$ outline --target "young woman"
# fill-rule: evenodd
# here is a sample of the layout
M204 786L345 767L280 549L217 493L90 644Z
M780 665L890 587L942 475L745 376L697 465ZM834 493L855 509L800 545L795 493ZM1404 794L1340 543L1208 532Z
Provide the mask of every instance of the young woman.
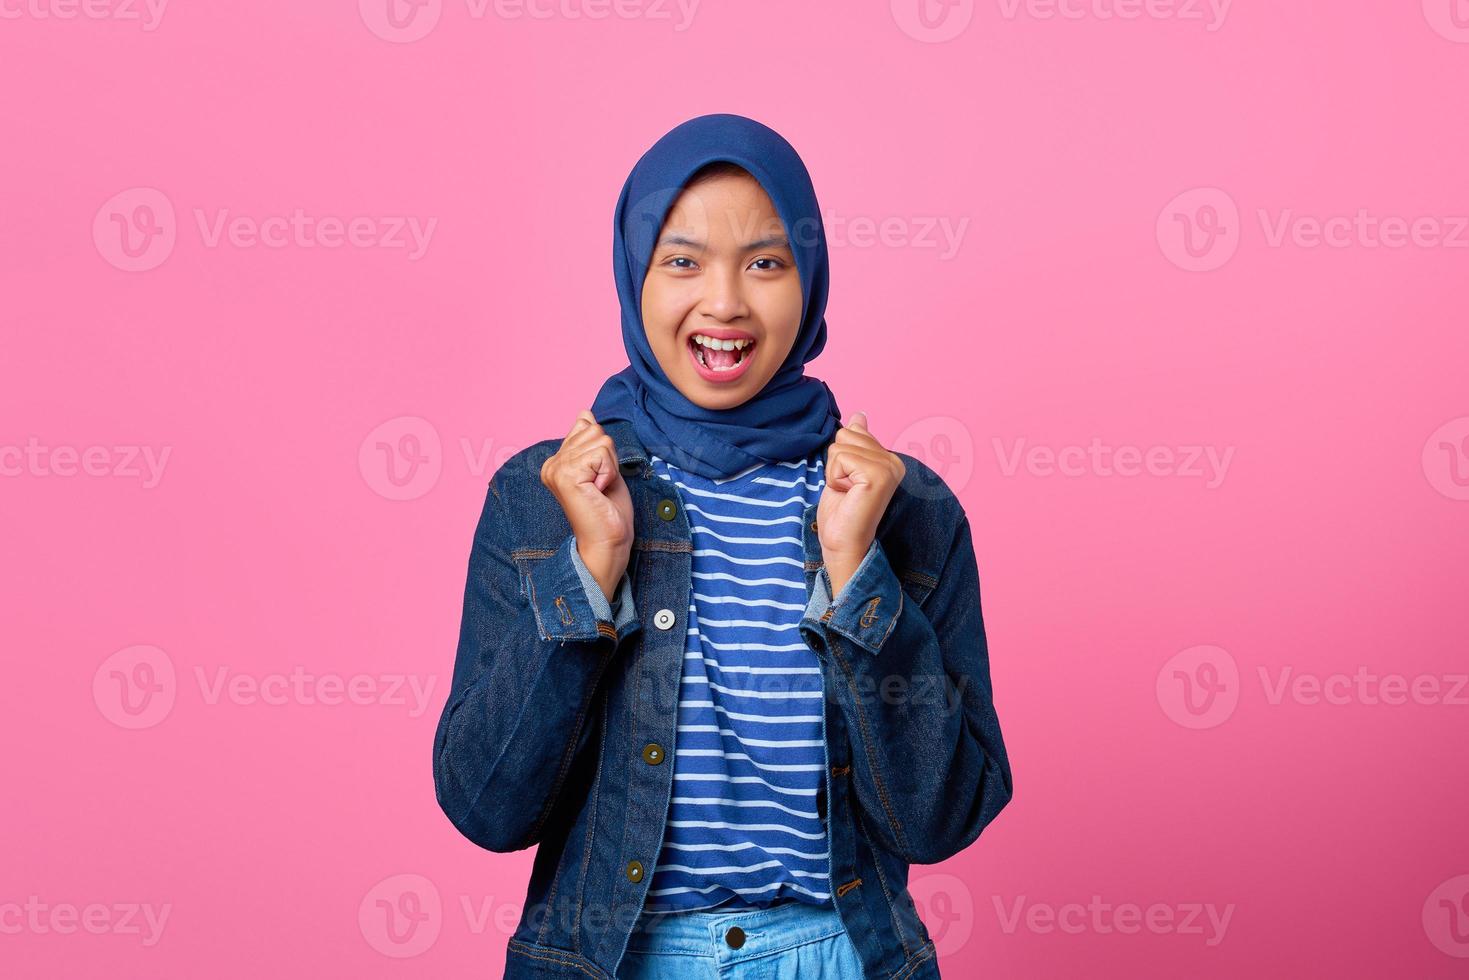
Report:
M906 887L910 864L938 862L969 845L1011 798L1011 775L993 702L970 523L956 498L919 459L883 448L859 413L844 427L832 392L802 369L826 344L827 250L814 188L797 152L773 130L745 117L719 113L685 121L647 150L624 184L614 223L614 265L629 367L612 376L562 440L543 440L507 461L492 478L472 547L452 690L435 735L434 770L438 802L456 827L478 845L503 852L539 844L522 918L508 945L506 978L939 977L933 945Z

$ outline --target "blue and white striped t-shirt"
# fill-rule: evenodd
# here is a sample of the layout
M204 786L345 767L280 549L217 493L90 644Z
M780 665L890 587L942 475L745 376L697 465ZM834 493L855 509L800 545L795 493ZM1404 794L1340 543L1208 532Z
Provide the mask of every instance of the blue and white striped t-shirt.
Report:
M712 480L684 471L654 455L649 459L657 475L674 482L690 522L693 546L691 594L678 708L672 796L666 832L645 902L646 913L760 906L791 899L829 905L829 837L816 805L825 769L822 682L818 660L797 629L808 600L804 575L803 512L818 501L824 484L822 459L759 465L727 479Z

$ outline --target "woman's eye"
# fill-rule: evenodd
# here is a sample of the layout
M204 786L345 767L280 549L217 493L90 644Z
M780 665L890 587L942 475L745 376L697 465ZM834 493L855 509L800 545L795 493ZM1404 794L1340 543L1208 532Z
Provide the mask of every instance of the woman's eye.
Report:
M751 266L757 266L761 263L771 263L771 265L761 267L759 271L774 271L780 268L785 264L776 258L763 257L754 261Z
M689 257L680 256L676 256L669 260L667 264L673 265L675 268L684 269L689 269L697 267ZM687 265L676 265L681 262L690 263Z

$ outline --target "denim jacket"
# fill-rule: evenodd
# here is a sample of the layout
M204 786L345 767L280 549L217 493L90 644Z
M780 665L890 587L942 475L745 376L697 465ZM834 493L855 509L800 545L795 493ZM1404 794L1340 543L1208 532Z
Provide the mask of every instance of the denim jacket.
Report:
M635 536L628 567L610 604L581 562L568 519L538 473L562 440L542 440L507 460L491 478L472 544L452 686L435 733L433 769L438 804L464 837L496 853L537 846L523 913L507 947L506 980L613 979L637 920L663 839L672 790L677 710L691 581L692 535L675 485L657 476L630 422L606 423L633 504ZM976 562L967 515L941 479L918 459L899 452L907 470L858 569L834 598L822 561L814 505L807 506L802 526L809 602L799 627L822 667L827 770L815 804L828 829L832 899L870 979L939 978L934 945L906 887L909 865L940 862L969 846L1011 798L1011 773L992 697Z

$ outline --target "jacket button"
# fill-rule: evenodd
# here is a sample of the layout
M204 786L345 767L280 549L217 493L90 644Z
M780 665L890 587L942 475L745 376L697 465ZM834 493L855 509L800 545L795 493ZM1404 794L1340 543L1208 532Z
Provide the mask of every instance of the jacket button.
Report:
M663 630L667 630L672 627L676 619L675 614L669 609L665 608L657 611L654 616L654 623L657 628Z
M677 513L677 505L675 501L669 498L664 498L659 501L657 511L659 517L665 521L669 521L673 520Z
M813 520L810 525L811 531L818 531L818 522L815 520Z
M725 938L727 943L731 948L738 949L744 945L746 937L745 932L738 926L733 926L725 933Z
M626 875L632 882L637 882L642 880L643 872L643 865L638 861L634 860L627 863L625 871Z
M650 743L645 746L642 754L644 761L651 765L658 765L663 761L664 753L662 747L656 743Z

